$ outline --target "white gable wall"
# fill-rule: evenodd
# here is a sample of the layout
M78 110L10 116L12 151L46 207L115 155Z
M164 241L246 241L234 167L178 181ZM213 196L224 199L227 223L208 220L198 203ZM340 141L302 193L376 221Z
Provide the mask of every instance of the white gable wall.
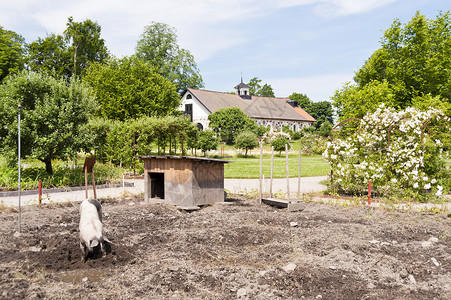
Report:
M193 113L192 111L193 119L193 123L198 124L198 123L202 125L203 129L207 129L209 124L208 117L210 113L205 107L204 105L199 102L197 98L189 92L186 92L182 99L181 100L181 105L178 109L184 112L185 110L185 105L188 104L192 104ZM192 99L188 99L186 98L191 98Z

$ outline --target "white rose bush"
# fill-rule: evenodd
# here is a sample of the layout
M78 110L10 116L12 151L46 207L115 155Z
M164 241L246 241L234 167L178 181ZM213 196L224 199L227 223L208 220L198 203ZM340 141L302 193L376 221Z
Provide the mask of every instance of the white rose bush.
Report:
M408 108L403 111L397 111L393 108L382 105L373 113L368 113L360 122L359 126L350 135L339 134L329 142L323 156L329 164L331 169L330 182L333 191L355 194L362 194L368 187L368 183L371 179L373 189L379 195L386 197L410 197L416 200L423 201L432 196L441 196L445 190L451 189L450 172L445 166L445 160L448 153L443 151L444 143L449 143L450 123L450 118L444 116L440 110L431 108L425 112L412 108ZM440 125L440 135L427 130L433 125Z

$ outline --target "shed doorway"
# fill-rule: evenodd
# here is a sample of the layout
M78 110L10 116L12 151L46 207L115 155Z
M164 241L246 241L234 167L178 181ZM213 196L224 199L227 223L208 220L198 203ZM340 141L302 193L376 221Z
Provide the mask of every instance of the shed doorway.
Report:
M150 197L153 198L160 199L164 199L164 173L149 172L150 186Z

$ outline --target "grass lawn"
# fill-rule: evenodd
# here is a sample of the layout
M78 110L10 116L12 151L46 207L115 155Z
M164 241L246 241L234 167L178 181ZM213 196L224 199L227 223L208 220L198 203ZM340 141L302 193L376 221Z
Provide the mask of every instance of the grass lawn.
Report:
M260 157L257 155L246 158L238 157L230 159L232 163L225 164L225 168L224 172L225 178L259 178L260 174ZM312 156L302 156L301 161L301 177L316 176L323 176L328 174L330 170L328 165L324 160L321 155L316 155ZM286 163L284 154L280 157L275 154L274 159L274 163L273 178L281 178L286 177ZM298 177L298 155L289 155L289 171L290 177ZM263 174L265 178L269 178L271 174L271 159L270 155L263 155Z

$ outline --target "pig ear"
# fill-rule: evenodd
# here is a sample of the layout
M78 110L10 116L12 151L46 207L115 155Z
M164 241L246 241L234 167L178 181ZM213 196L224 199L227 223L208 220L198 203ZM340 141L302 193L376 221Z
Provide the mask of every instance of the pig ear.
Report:
M96 238L95 240L91 240L90 243L90 247L92 248L97 246L99 242L98 241Z

